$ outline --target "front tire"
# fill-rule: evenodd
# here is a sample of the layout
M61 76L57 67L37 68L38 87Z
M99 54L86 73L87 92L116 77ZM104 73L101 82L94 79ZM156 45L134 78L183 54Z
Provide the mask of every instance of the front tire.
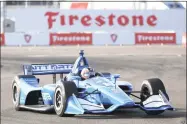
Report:
M141 88L141 92L140 97L142 102L146 100L149 96L153 95L157 95L159 94L159 90L161 90L164 94L166 97L168 101L169 99L169 97L167 93L166 92L165 87L163 83L160 79L156 78L151 78L153 79L148 79L143 81Z
M158 115L164 112L164 110L160 110L156 111L145 111L147 115Z
M64 116L74 116L74 114L64 114L65 110L67 106L67 101L69 97L73 94L77 94L77 89L75 83L70 81L62 81L62 83L56 87L54 97L54 108L57 115L61 117Z
M167 93L166 92L165 87L163 83L160 79L156 78L154 78L150 79L144 80L142 84L140 97L141 99L141 103L151 96L153 95L157 95L159 94L159 90L163 92L169 102L169 97ZM158 115L164 112L164 110L160 110L156 111L144 111L149 115Z

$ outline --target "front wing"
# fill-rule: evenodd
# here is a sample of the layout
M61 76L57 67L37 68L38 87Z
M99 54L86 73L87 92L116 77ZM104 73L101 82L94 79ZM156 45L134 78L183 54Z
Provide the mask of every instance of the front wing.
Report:
M124 104L114 104L108 108L105 108L101 103L100 105L92 103L86 100L79 98L77 98L74 94L70 97L69 98L67 104L66 111L65 109L65 114L77 114L94 113L110 113L118 109L119 108L127 108L132 107L136 108L138 107L143 110L146 111L152 111L169 110L174 110L174 109L170 103L166 98L164 94L163 94L160 90L159 95L155 95L151 96L146 100L143 103L143 105L130 102L129 103L127 102Z

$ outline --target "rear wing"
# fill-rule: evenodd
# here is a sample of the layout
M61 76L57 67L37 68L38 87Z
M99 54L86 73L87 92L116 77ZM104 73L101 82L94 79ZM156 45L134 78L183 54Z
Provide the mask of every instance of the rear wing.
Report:
M23 65L24 76L25 75L40 75L55 74L67 74L71 72L73 65L74 64L33 64L29 65Z

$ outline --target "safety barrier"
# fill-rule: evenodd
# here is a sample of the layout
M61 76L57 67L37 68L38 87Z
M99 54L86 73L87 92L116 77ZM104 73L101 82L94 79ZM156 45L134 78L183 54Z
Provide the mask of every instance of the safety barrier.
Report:
M107 33L109 32L101 33L51 33L47 32L43 33L5 33L0 35L1 39L1 46L47 46L52 45L50 46L57 45L143 45L148 44L146 45L157 44L163 45L166 44L178 44L176 45L186 44L186 35L182 36L184 37L179 37L183 35L178 33L172 32L173 33L157 32L135 32L125 31L127 32Z

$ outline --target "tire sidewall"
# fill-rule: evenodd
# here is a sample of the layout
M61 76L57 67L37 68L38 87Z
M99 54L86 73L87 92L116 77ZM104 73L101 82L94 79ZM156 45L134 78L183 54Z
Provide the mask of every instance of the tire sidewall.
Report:
M164 110L159 110L157 111L146 111L146 114L149 115L158 115L164 112Z
M56 90L55 88L54 101L54 108L57 115L62 116L63 115L66 108L66 93L63 83L61 84L63 85L57 85ZM57 96L57 92L60 92L61 96L61 104L59 109L56 105L56 96L57 98L56 94Z
M144 80L141 87L141 91L144 87L147 87L149 91L150 95L153 95L153 90L152 86L151 86L149 81L148 80Z
M143 91L143 88L147 87L149 91L150 96L153 95L158 95L159 94L159 90L161 90L165 95L169 102L169 97L167 93L166 92L165 87L163 83L160 79L156 78L152 78L154 79L150 79L144 80L141 86L141 92ZM144 98L141 96L143 94L141 93L142 94L140 95L142 102L146 100L148 98Z
M15 108L18 112L20 110L19 106L20 104L20 100L19 102L20 98L20 89L17 82L14 80L12 86L12 100ZM17 96L14 101L14 90L15 86L17 89Z

